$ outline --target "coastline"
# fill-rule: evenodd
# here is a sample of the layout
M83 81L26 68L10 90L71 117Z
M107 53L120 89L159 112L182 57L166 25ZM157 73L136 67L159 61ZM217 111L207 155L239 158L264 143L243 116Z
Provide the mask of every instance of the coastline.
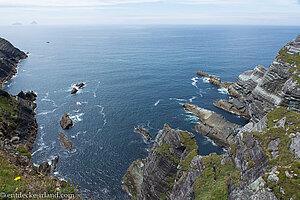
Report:
M211 154L207 156L199 156L198 151L198 145L194 146L192 141L185 143L186 137L184 131L170 128L167 124L159 131L149 155L143 160L139 159L131 163L123 178L123 185L128 194L134 199L200 199L251 199L256 198L271 199L295 199L299 197L296 191L300 187L293 181L298 178L299 173L296 166L300 158L300 148L294 144L300 140L300 134L293 131L299 130L300 120L300 91L298 78L300 71L300 35L283 47L277 55L268 69L259 66L242 74L235 83L231 83L226 86L217 78L200 71L196 73L211 79L210 83L222 87L227 87L230 97L228 101L222 100L223 106L213 104L219 108L243 117L249 116L249 123L242 127L229 122L222 116L214 112L189 103L183 104L184 108L198 117L200 124L194 127L199 134L206 136L227 149L224 155ZM194 135L189 132L190 137L193 141ZM293 171L295 175L288 175ZM286 179L282 173L286 173ZM291 170L285 171L288 167Z

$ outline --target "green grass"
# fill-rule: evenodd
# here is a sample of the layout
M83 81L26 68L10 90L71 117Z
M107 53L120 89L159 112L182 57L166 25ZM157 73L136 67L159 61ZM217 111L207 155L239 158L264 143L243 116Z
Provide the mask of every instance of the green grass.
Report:
M288 136L292 133L296 133L300 125L300 113L293 111L289 110L285 107L280 107L275 109L267 114L267 127L261 132L254 132L253 134L261 143L269 160L269 170L274 166L278 167L280 174L278 175L279 179L278 185L270 182L266 182L266 187L269 187L273 189L275 194L278 198L287 199L293 198L294 199L300 199L299 192L295 192L299 189L300 179L300 169L299 171L300 166L299 161L296 160L293 153L289 151L291 140ZM278 157L274 158L271 154L272 151L267 149L269 143L273 140L277 139L281 139L278 145ZM275 128L274 126L282 117L286 117L286 123L284 128ZM285 174L286 170L295 172L293 173L298 175L293 178L288 178ZM285 196L280 191L280 186L285 190ZM288 127L287 122L291 123ZM267 174L265 180L267 181ZM276 122L273 121L276 120Z
M223 200L228 199L228 189L227 184L229 180L230 176L231 176L233 180L237 180L240 176L239 170L233 167L233 162L229 161L222 165L221 162L223 155L211 154L208 156L202 156L202 163L205 167L200 177L195 180L194 187L195 199L200 200ZM213 162L215 163L216 169L216 181L214 179L215 174L213 169Z
M5 96L0 96L0 116L5 119L17 124L19 119L18 118L16 111L17 108L19 104L17 100L12 97L8 98L4 97Z
M17 147L17 151L21 153L23 155L29 158L30 160L31 158L31 153L30 153L25 145L20 144L18 148Z
M42 194L45 192L49 194L57 194L56 187L57 180L61 186L60 194L74 194L78 198L77 189L73 185L68 182L64 182L53 178L48 176L34 175L29 175L23 172L14 165L10 164L8 160L4 156L0 150L0 193L4 192L6 194L13 194L22 192L24 194L28 194L29 192L33 194ZM20 177L20 180L15 181L15 177ZM19 149L22 151L25 149Z
M288 54L288 49L285 47L283 47L279 52L276 58L282 61L290 64L291 66L290 70L289 71L290 73L294 73L297 69L299 71L293 75L293 81L297 81L298 85L295 89L297 89L299 87L300 81L300 76L299 78L300 70L300 54Z

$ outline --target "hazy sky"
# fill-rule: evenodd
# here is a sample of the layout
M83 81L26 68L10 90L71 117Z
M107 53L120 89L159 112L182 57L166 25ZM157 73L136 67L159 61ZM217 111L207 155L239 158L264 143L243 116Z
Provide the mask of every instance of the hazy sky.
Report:
M60 25L67 24L164 24L234 24L257 25L296 25L300 26L300 0L0 0L0 25L9 25L16 22L24 24L30 24L33 20L45 25L56 24Z

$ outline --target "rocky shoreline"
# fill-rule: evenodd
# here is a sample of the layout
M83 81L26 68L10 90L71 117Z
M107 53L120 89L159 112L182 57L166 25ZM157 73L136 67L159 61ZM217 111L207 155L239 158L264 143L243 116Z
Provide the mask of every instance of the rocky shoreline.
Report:
M213 104L219 108L229 112L249 119L249 123L242 127L229 122L221 115L209 110L187 103L183 105L185 109L198 117L200 124L195 126L196 131L210 138L228 150L224 155L211 154L207 156L198 156L198 147L192 134L184 131L173 129L166 125L158 133L147 158L134 161L129 167L123 178L123 184L126 191L134 199L168 199L172 200L211 199L264 199L268 200L281 199L300 199L299 189L300 133L300 89L299 85L300 67L300 34L296 39L291 41L280 50L268 69L260 66L241 74L235 83L222 83L220 79L200 71L196 74L209 78L210 83L226 88L231 96L228 100L220 100Z
M81 199L77 194L77 189L68 182L59 179L54 176L54 174L59 157L57 157L52 161L52 165L50 165L46 162L41 163L39 167L36 167L31 161L31 152L37 136L38 126L35 116L35 109L37 106L35 102L37 96L33 91L29 92L25 92L21 91L18 95L14 96L0 89L0 172L1 176L0 183L1 192L6 194L21 193L27 194L29 192L37 194L50 193L54 194L58 193L67 194L73 194L70 199ZM25 59L27 56L25 53L14 47L11 43L4 39L0 38L0 77L1 89L5 82L13 77L17 72L17 64L21 59Z

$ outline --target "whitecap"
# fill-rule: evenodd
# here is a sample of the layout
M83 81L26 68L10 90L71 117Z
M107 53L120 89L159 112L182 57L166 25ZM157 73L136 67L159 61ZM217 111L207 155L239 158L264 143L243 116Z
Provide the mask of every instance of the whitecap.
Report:
M104 107L100 105L95 105L100 108L100 112L99 112L103 117L103 126L107 124L106 115L104 112Z
M154 105L155 106L157 106L160 102L161 99L160 99L156 101Z
M174 100L183 102L187 102L187 100L185 99L173 98L169 98L169 100Z
M198 77L193 77L191 80L193 81L192 84L194 87L198 88L197 83L199 79Z
M198 97L193 96L193 97L189 99L189 102L194 102L192 101Z
M82 105L81 102L76 102L76 105Z
M228 94L228 90L225 88L222 87L218 89L219 93L226 94Z
M97 97L96 93L100 85L100 81L99 80L96 88L93 92L93 95L95 99Z
M211 83L209 82L210 78L206 77L203 77L205 78L202 78L202 81L205 83Z
M38 113L37 115L46 115L50 113L53 113L58 109L56 108L51 111L46 111Z
M73 121L75 123L82 121L82 118L81 117L85 114L83 113L78 113L78 114L70 116L70 117Z

